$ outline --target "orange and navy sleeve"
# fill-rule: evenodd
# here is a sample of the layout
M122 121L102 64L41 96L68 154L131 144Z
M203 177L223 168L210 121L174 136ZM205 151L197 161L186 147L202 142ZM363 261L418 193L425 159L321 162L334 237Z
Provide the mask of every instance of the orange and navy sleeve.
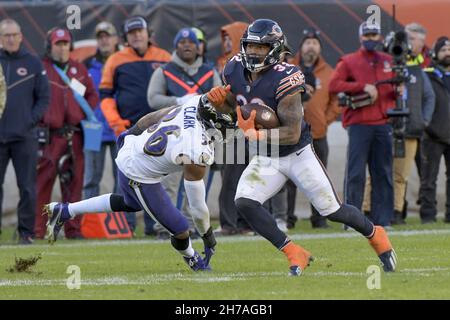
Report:
M304 84L305 82L303 73L301 72L299 68L294 66L290 66L284 71L280 81L279 80L278 86L276 90L275 97L276 101L278 102L288 95L291 95L298 92L304 92L305 90Z
M113 127L123 122L123 120L120 115L118 111L116 102L114 98L115 89L114 86L114 79L115 71L118 65L122 60L115 54L106 61L103 69L102 78L99 87L100 98L101 100L100 107L109 125Z
M116 59L117 56L115 54L109 58L106 62L103 68L102 76L101 81L99 87L100 99L102 100L106 98L113 98L115 93L114 82L114 78L115 70L117 66L121 59Z

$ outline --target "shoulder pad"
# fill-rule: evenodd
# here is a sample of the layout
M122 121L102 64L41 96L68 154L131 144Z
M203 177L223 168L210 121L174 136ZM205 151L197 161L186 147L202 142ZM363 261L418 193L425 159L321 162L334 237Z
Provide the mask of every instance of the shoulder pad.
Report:
M226 63L223 70L223 74L226 76L231 74L238 65L241 65L241 58L237 55L235 55Z

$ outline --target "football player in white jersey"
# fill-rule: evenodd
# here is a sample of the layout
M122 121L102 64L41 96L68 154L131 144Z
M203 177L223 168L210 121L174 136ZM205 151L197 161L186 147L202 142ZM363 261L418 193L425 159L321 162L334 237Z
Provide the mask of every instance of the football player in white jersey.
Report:
M107 194L73 203L63 203L53 202L44 206L44 213L48 214L47 235L49 242L53 243L65 221L85 213L116 212L120 211L133 212L143 210L170 232L172 245L183 257L186 262L194 271L210 269L209 261L214 252L216 243L210 224L209 211L205 201L205 186L203 180L206 168L214 162L213 136L217 136L217 130L223 131L234 126L235 121L230 115L217 112L207 98L217 101L214 89L204 96L195 96L181 106L174 106L151 113L140 119L135 126L121 134L116 141L119 149L116 160L121 194ZM204 259L193 249L189 235L189 228L187 220L173 204L161 185L160 181L162 177L176 170L183 170L185 187L189 205L198 231L204 241L205 251Z

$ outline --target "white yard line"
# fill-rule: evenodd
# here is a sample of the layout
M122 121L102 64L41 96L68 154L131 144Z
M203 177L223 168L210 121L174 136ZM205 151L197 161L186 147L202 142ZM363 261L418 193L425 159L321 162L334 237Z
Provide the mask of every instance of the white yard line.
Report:
M141 244L159 244L169 242L166 240L141 239L137 240L87 240L74 243L63 243L57 242L53 245L56 247L74 247L97 246L123 246ZM346 231L348 232L321 234L299 234L289 235L289 238L296 240L333 239L338 238L351 238L362 237L360 234L354 231ZM420 235L443 235L450 234L450 229L433 229L429 230L417 230L395 231L390 231L387 233L391 236L406 236L404 237ZM222 243L246 242L255 241L260 241L265 240L259 236L232 236L230 237L217 237L217 242ZM13 248L16 249L44 248L51 247L46 244L36 244L32 246L14 245L0 245L1 249ZM202 241L198 239L193 241Z
M138 279L131 279L124 277L109 277L99 278L81 279L81 286L125 286L130 285L143 286L168 283L176 281L187 282L210 283L255 280L255 278L280 277L287 277L287 272L242 272L238 273L209 274L205 273L193 275L184 275L180 273L164 274L157 274L151 275ZM0 287L14 287L37 286L66 286L66 279L48 279L30 280L21 279L19 280L0 280ZM335 272L320 271L316 272L307 272L304 276L311 277L354 277L363 278L368 276L363 272ZM435 267L433 268L403 269L392 275L401 274L410 274L414 276L428 277L436 272L449 271L450 268Z

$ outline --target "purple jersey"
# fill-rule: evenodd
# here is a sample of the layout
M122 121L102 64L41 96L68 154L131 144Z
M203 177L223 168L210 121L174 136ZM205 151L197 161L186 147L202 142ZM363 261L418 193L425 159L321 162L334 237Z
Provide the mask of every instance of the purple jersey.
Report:
M236 95L237 103L241 106L250 103L260 103L268 106L277 112L277 107L280 101L286 96L299 91L303 91L304 77L299 68L293 65L285 63L277 64L264 71L262 76L255 81L251 82L247 79L246 70L242 64L240 56L236 55L225 65L222 76L224 83L231 85L231 92ZM312 140L309 126L302 119L301 128L301 137L297 143L293 145L279 145L279 157L286 156L310 144Z

